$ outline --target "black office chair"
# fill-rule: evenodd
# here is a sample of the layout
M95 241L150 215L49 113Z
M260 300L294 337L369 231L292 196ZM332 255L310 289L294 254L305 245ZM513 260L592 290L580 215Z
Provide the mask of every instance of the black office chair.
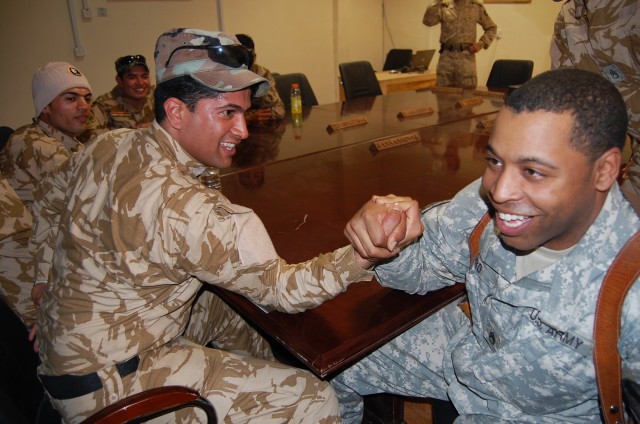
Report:
M490 72L486 85L488 89L498 91L509 91L510 87L514 87L526 83L532 76L534 62L529 60L513 60L501 59L495 61Z
M313 106L318 105L318 102L311 86L305 74L301 73L291 73L287 74L273 74L276 82L276 88L281 99L285 105L286 109L290 110L290 94L291 84L296 83L299 85L301 92L303 106Z
M410 68L412 59L413 51L410 49L391 49L387 54L385 62L383 66L383 71L392 70L398 70L404 68Z
M360 97L381 95L382 93L380 86L370 62L366 61L358 61L338 64L341 77L345 98L347 100Z
M6 126L0 126L0 150L2 150L7 143L10 137L14 130L10 127Z

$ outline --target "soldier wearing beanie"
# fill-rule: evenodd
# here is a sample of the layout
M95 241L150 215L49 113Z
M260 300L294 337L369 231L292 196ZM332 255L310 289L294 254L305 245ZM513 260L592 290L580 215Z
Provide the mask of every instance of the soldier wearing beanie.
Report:
M45 174L56 169L64 161L84 147L76 137L85 131L91 99L91 87L86 77L73 65L63 62L50 62L40 68L34 73L32 81L32 93L35 110L35 118L32 124L21 127L14 132L0 153L0 168L1 172L25 206L30 210L33 200L33 191L40 183ZM35 309L30 297L33 283L32 258L27 249L26 243L13 243L7 239L0 242L0 249L3 253L0 275L0 296L22 319L28 327L35 322ZM30 214L27 220L31 221Z
M158 37L154 58L156 71L155 120L150 128L107 132L88 145L83 154L71 159L58 178L46 180L36 194L41 208L34 213L34 235L44 228L61 228L59 233L45 240L34 239L38 263L37 281L53 276L41 298L37 325L41 364L38 374L54 405L62 414L65 422L76 423L121 398L151 388L173 384L195 388L214 405L220 423L339 423L339 407L332 387L309 372L275 362L268 343L207 287L216 286L232 290L267 308L292 313L312 308L342 292L353 282L371 279L370 264L347 246L300 264L288 264L278 255L259 217L250 209L230 202L219 189L206 187L198 177L207 168L229 168L238 145L249 135L244 115L254 97L267 93L269 81L250 71L254 55L232 35L195 29L173 29ZM203 417L189 407L176 412L175 422L203 422ZM79 383L75 388L64 383L71 377Z

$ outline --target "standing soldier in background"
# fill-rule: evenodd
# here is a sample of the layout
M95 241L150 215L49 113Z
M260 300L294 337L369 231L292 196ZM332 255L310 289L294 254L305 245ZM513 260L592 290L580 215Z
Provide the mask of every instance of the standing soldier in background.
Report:
M628 133L632 143L633 153L630 165L626 172L622 188L623 192L636 211L640 211L640 7L636 0L569 0L562 5L555 22L551 53L552 68L574 67L602 74L618 88L625 102L629 120Z
M477 83L476 63L475 54L483 48L487 50L496 35L497 27L486 11L481 0L435 0L426 10L423 21L426 26L434 26L441 23L440 48L440 55L437 67L437 86L452 86L469 88L476 87ZM477 23L484 29L484 34L477 42Z

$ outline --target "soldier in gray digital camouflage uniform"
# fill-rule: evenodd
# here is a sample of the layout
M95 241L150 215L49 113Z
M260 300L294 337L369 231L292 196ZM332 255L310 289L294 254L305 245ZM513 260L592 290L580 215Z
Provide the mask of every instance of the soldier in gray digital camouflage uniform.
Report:
M551 50L552 68L575 67L601 74L615 84L625 100L629 119L629 133L633 149L631 164L626 173L622 187L623 193L640 214L640 3L636 0L570 0L563 3L556 19Z
M145 57L141 55L129 55L118 58L115 63L117 85L109 92L100 96L94 100L91 108L92 116L88 126L91 134L99 134L113 129L126 128L142 128L150 126L154 118L154 89L150 81L148 68Z
M41 186L34 214L33 250L38 262L37 281L48 281L40 303L37 326L41 363L39 374L45 389L66 422L75 423L123 397L151 388L175 384L192 387L213 403L221 423L339 423L338 404L331 386L308 372L271 361L272 355L262 340L205 287L213 284L240 293L262 306L292 313L311 308L345 290L351 282L371 279L370 262L348 246L293 266L279 258L261 221L251 209L231 203L220 191L205 187L197 177L206 166L229 167L237 145L248 135L243 113L250 107L251 96L260 96L268 90L268 81L248 70L253 56L231 35L192 29L173 29L161 35L156 43L156 120L149 129L115 130L99 137ZM421 234L417 204L411 222L398 210L385 225L389 232L389 257L396 243ZM178 412L171 418L183 423L202 422L202 413L188 408Z
M34 123L19 128L13 133L4 149L0 153L0 170L26 208L30 208L33 201L33 191L38 187L46 173L53 171L70 157L83 149L84 145L75 138L85 131L91 99L91 88L87 79L76 67L64 62L51 62L36 70L32 80L32 93L35 109L35 118ZM0 294L14 311L18 313L27 326L31 326L35 321L35 307L30 299L33 285L33 268L32 257L28 250L26 243L13 243L3 247L3 263L7 278L10 274L14 280L10 283L6 278L0 285Z
M257 55L255 51L255 44L252 38L245 34L236 34L237 39L246 47L252 50L254 55L254 62L250 70L268 80L270 84L268 92L263 96L252 99L252 106L245 114L245 119L249 125L263 125L269 121L280 120L285 116L285 106L277 91L275 79L269 69L255 62Z
M361 422L363 395L385 392L409 396L450 399L460 415L455 423L601 423L593 358L593 324L597 296L605 274L619 250L635 231L640 230L640 220L616 183L628 124L623 99L612 84L597 74L572 68L539 74L509 96L498 116L487 147L487 167L483 177L458 193L452 200L429 206L423 213L424 236L401 252L397 258L374 268L378 281L385 286L420 294L459 282L465 282L471 314L470 320L454 302L337 376L332 382L340 400L344 424ZM627 295L623 308L621 334L618 345L624 376L640 381L640 285L637 280ZM380 207L368 206L347 227L355 246L368 246L367 235L374 229ZM493 218L482 233L478 258L470 265L469 235L487 211Z
M498 26L492 21L483 5L481 0L435 0L427 9L423 18L423 23L427 26L441 25L440 43L440 52L436 72L438 86L477 87L476 59L474 55L482 49L487 49L495 38ZM477 40L477 25L481 26L484 31L483 35Z

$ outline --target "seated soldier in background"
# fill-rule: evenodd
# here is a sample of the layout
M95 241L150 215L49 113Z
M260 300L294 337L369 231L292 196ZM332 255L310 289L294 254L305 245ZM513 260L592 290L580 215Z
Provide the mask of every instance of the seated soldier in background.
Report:
M154 118L153 88L150 81L149 72L145 57L141 55L129 55L118 58L115 63L116 75L115 79L117 84L111 91L98 97L93 103L91 110L93 116L88 126L93 134L99 134L113 129L124 128L141 128L150 126Z
M45 174L54 170L67 159L85 147L76 138L86 130L91 100L91 88L87 79L76 67L64 62L51 62L36 70L32 80L32 92L36 118L33 123L17 129L11 136L5 147L0 153L0 166L1 172L26 208L30 210L33 200L33 192L42 180ZM10 285L3 277L0 286L0 294L12 309L20 315L24 323L29 326L35 321L35 309L30 301L24 299L30 299L34 273L32 261L26 243L14 240L2 247L3 265L12 268L3 270L12 276ZM30 216L21 221L22 226L30 226Z
M268 80L270 84L269 90L264 96L252 98L251 108L245 112L245 119L248 125L259 125L272 120L281 120L285 115L285 109L284 104L280 98L276 86L275 79L268 69L256 63L257 56L253 39L249 36L245 34L236 34L236 37L242 45L253 51L253 64L251 67L251 71Z

